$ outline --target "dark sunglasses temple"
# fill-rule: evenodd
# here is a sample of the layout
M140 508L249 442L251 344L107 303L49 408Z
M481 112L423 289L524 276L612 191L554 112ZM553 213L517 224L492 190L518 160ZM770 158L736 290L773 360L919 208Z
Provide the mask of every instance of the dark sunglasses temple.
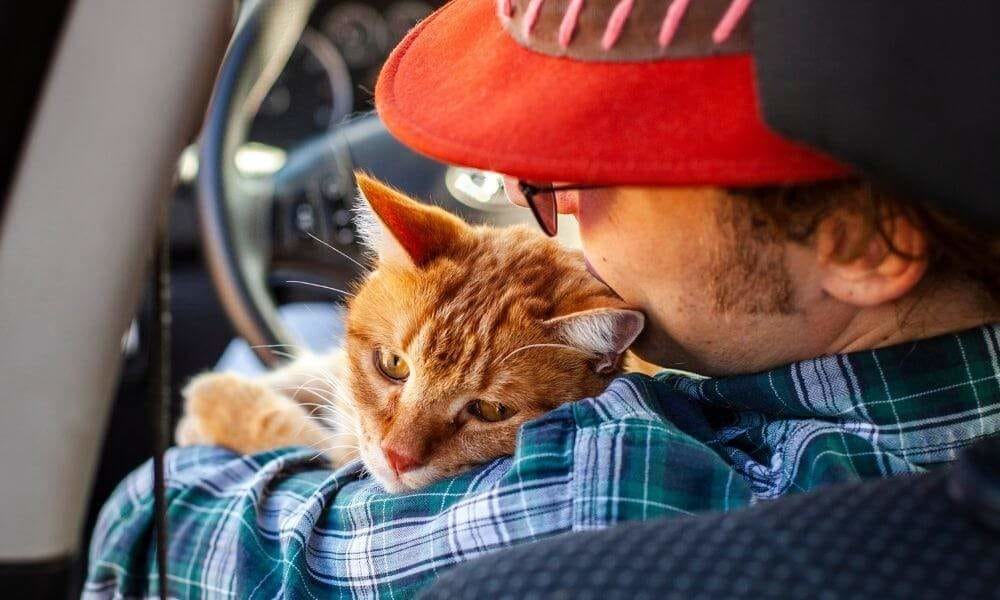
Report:
M543 232L550 237L555 237L558 230L558 222L555 199L544 200L540 202L538 198L541 194L552 193L548 191L526 186L521 188L526 201L536 221Z
M557 234L558 224L558 214L555 196L555 192L564 191L595 189L605 187L604 185L596 184L589 185L571 184L559 186L538 186L522 181L518 182L519 189L540 227L549 237L553 237ZM544 194L551 196L541 202L537 199Z

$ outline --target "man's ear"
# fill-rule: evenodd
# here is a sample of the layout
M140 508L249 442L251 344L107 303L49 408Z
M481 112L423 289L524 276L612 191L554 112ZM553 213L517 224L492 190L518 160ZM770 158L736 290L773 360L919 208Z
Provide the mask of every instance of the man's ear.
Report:
M892 302L901 298L915 288L925 275L928 264L926 234L906 217L900 216L889 218L882 225L880 232L864 226L856 216L835 213L823 221L818 229L815 245L820 272L820 283L826 293L843 302L860 307L870 307Z
M623 354L640 334L644 326L644 315L639 311L621 308L595 308L556 317L545 321L545 325L555 329L559 337L566 343L596 356L595 370L599 373L606 373L620 366Z
M362 197L356 208L356 222L362 241L377 257L379 263L419 267L448 252L458 242L468 227L462 220L439 208L423 204L361 172L355 172L355 178Z

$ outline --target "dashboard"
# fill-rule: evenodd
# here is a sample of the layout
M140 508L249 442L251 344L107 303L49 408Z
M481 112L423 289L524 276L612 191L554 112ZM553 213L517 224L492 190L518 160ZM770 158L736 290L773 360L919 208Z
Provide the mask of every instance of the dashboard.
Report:
M244 143L235 154L235 168L247 178L265 178L280 172L288 160L293 160L326 134L358 114L372 112L375 83L388 55L413 27L447 0L319 0L284 68L258 106ZM273 222L278 229L276 239L288 241L288 247L299 253L303 247L319 250L310 235L326 227L325 239L347 252L358 253L356 231L350 221L350 197L344 195L341 177L317 178L303 194L292 194L276 204ZM470 221L506 225L530 220L528 213L515 210L505 199L498 175L451 166L435 190L422 190L421 197L447 207ZM579 246L575 224L560 218L560 239L569 246ZM394 182L399 188L410 189L402 180Z
M247 141L285 150L327 130L354 113L373 110L372 96L379 71L388 54L413 26L442 4L443 0L320 0L314 9L308 25L284 69L263 100L250 128Z

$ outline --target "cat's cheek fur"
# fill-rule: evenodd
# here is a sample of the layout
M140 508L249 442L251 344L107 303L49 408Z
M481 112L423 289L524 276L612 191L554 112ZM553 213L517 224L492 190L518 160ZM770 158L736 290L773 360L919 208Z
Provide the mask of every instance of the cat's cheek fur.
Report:
M375 445L374 449L371 444L363 440L360 444L360 457L366 469L388 492L393 493L403 490L381 452Z

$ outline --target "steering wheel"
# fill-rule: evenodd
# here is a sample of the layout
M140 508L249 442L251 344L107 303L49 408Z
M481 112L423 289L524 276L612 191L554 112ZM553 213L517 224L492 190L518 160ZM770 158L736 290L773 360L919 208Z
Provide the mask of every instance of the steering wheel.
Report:
M295 272L295 278L342 290L361 272L362 254L349 216L356 193L353 172L361 169L419 198L430 199L474 222L487 216L460 204L447 192L446 175L452 176L447 166L414 154L392 138L374 113L353 119L291 149L283 168L265 180L244 175L236 168L235 155L245 140L257 107L287 61L309 19L314 0L262 0L246 8L220 69L201 134L197 187L201 234L211 276L228 316L262 361L270 366L282 360L281 346L296 347L297 340L282 326L270 281L276 271Z

